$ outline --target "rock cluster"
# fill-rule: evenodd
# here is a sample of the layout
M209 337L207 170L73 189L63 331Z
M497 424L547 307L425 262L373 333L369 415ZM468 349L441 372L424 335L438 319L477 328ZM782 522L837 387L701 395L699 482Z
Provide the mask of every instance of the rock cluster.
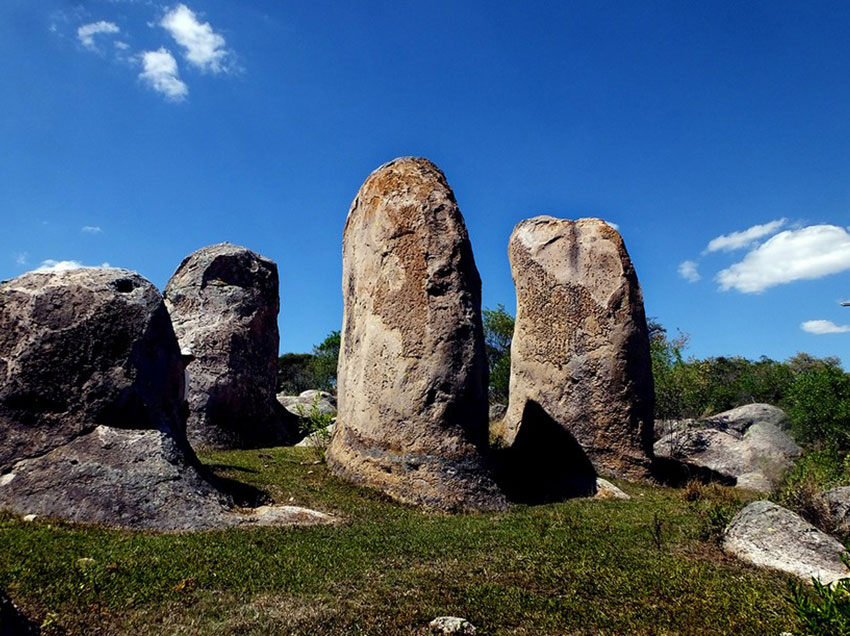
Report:
M184 260L166 286L164 297L182 352L189 360L187 367L189 415L187 426L189 440L194 447L235 448L278 445L291 439L296 422L275 400L279 335L277 323L279 308L279 286L277 266L274 262L243 247L223 243L199 249Z
M764 492L772 491L802 451L786 432L789 422L787 415L779 408L765 404L750 404L701 420L682 421L669 425L669 431L653 445L656 457L675 462L740 488Z
M507 444L545 434L545 428L560 427L571 440L563 442L564 447L580 448L586 458L572 457L568 461L602 472L626 478L649 478L652 454L654 395L647 328L640 287L633 267L620 235L614 228L599 219L564 220L542 215L517 224L509 240L509 255L517 296L517 314L511 352L510 404L503 423Z
M382 490L399 501L440 509L493 509L506 505L483 460L488 435L487 382L488 376L480 309L481 285L464 221L443 173L426 159L401 158L384 165L367 177L348 213L343 240L343 280L344 314L338 376L339 409L337 427L328 452L330 470L350 480Z

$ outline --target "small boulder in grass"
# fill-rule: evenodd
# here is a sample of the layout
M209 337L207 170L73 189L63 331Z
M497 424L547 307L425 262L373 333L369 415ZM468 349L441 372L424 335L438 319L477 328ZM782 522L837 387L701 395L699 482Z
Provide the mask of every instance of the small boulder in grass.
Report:
M463 636L471 636L477 634L477 630L475 626L465 619L459 617L445 616L436 618L429 624L429 629L431 634Z

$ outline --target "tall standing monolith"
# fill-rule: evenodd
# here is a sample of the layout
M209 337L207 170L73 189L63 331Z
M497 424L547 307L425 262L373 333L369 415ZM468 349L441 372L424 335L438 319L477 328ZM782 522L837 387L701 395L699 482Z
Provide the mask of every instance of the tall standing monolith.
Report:
M338 422L328 453L328 463L334 473L357 483L378 489L400 501L437 509L498 509L506 503L485 465L483 455L487 445L488 410L487 395L488 374L480 309L481 285L464 221L444 175L430 160L403 157L383 165L366 179L349 211L343 238L343 280L344 314L338 374Z
M517 314L511 350L510 404L505 420L506 442L534 446L533 439L545 439L546 453L551 456L553 436L565 436L565 457L561 459L566 470L591 471L628 478L648 478L652 456L654 395L647 325L638 278L619 232L600 219L563 220L543 215L519 222L509 240L509 256L517 297Z

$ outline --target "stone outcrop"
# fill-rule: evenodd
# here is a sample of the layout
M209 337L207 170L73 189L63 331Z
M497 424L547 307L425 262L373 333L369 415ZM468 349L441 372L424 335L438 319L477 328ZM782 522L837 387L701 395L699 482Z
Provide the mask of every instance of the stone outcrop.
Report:
M279 309L279 285L277 267L274 262L242 247L223 243L199 249L184 260L166 286L164 297L182 352L187 358L189 416L187 424L188 438L194 447L235 448L278 445L290 441L296 422L276 401L276 374L279 339L277 320Z
M850 486L841 486L829 490L823 493L823 499L827 506L833 533L845 538L850 538Z
M480 282L463 218L442 172L426 159L401 158L384 165L367 177L348 213L343 242L343 278L344 316L338 374L338 421L328 454L328 465L334 473L360 484L379 489L400 501L438 509L487 509L504 507L505 502L482 460L488 437L487 367L480 310Z
M697 475L705 475L741 488L763 492L769 492L778 485L782 477L801 453L801 448L787 435L788 418L782 410L766 404L750 404L701 420L685 420L654 444L655 457L681 464L684 469L693 469Z
M723 542L724 550L743 560L758 566L774 568L794 575L808 582L814 577L824 584L830 584L850 574L840 559L845 547L840 542L819 530L792 512L770 501L762 500L751 503L739 512L727 528Z
M153 285L136 273L118 269L83 269L53 273L31 273L0 284L0 507L28 518L35 516L122 527L167 530L189 530L253 522L254 515L233 510L234 500L208 480L187 442L185 432L184 369L178 344L162 298Z
M620 235L613 227L598 219L563 220L541 215L517 224L509 240L509 255L517 296L517 314L511 350L510 401L504 424L505 443L512 444L521 436L529 442L551 426L561 427L573 440L564 446L579 447L595 471L626 478L649 478L652 455L654 398L648 335L642 296L635 271ZM578 468L587 461L565 455L565 459Z

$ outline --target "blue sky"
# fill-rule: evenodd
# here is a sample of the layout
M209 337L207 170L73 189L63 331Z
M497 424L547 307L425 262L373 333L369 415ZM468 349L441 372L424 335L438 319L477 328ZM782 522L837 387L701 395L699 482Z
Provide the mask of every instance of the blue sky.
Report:
M371 170L397 155L425 155L444 169L465 215L484 287L484 306L515 305L506 251L508 235L519 220L542 213L568 218L596 216L618 224L638 271L648 312L670 329L690 333L692 354L788 357L799 351L850 358L850 309L838 305L850 297L850 11L846 3L748 2L318 2L187 0L184 4L141 0L4 0L0 6L0 216L0 280L60 261L119 266L139 271L162 289L183 257L202 246L225 240L247 246L277 261L282 280L282 351L306 351L341 323L341 242L344 217L359 186Z

